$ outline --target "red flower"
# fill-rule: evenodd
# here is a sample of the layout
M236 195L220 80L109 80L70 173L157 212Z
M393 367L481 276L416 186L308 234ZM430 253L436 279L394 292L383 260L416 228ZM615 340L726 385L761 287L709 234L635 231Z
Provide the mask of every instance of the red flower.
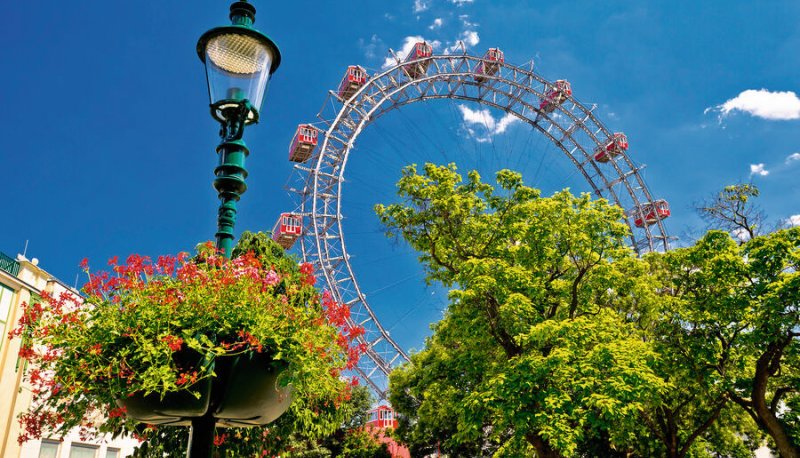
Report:
M23 359L30 359L35 356L34 350L33 350L31 346L28 346L24 345L20 347L19 353L19 357Z
M108 414L109 418L113 418L120 417L124 416L127 412L127 411L126 407L122 406L124 407L119 407L111 409Z
M214 440L214 444L215 446L219 446L226 442L228 435L229 434L222 434L220 435L215 435Z
M80 264L80 268L85 271L88 270L89 265L88 262L88 258L84 258L81 262Z
M176 381L176 385L180 386L188 383L193 385L197 381L198 375L197 371L192 371L191 373L185 372L180 374Z
M300 265L300 271L304 276L301 282L305 285L313 286L316 282L316 279L313 274L314 270L313 265L309 263L304 263Z
M182 338L171 335L167 335L162 338L162 341L166 343L172 351L176 351L180 350L184 342Z

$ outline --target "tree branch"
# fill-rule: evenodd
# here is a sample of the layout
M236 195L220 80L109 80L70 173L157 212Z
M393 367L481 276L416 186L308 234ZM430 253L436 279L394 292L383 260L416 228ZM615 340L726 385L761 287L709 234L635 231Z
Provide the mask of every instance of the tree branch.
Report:
M711 415L702 425L689 435L680 451L679 456L683 457L687 454L689 449L698 436L706 431L719 417L723 408L728 401L723 396L718 404L713 410Z
M793 387L781 387L776 390L772 400L770 404L770 410L775 413L779 402L783 395L793 392L797 392L797 389Z

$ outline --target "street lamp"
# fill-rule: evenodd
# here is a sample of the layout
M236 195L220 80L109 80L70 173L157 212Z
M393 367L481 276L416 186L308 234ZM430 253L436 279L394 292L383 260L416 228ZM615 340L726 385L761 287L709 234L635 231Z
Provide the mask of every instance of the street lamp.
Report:
M219 157L219 164L215 169L214 186L219 195L218 228L216 235L216 245L226 258L230 258L234 242L233 232L237 211L237 202L246 190L245 180L248 173L245 167L245 160L249 151L242 137L246 125L258 122L260 110L269 78L279 66L281 58L279 49L271 39L253 27L256 10L254 6L244 1L237 1L230 6L231 25L213 28L202 35L197 44L197 52L200 59L205 65L210 102L211 116L221 124L220 134L221 141L216 150ZM187 458L211 458L216 420L212 411L218 406L210 405L203 417L191 418L191 428ZM224 389L219 386L211 390L212 404Z
M254 6L245 1L237 1L230 6L231 25L213 28L202 35L197 44L197 54L205 65L212 117L221 123L220 136L222 140L216 150L219 156L219 164L215 169L214 187L218 192L221 203L218 214L218 229L216 235L216 246L226 257L230 257L234 238L233 232L237 211L236 203L247 188L245 183L248 173L245 167L245 159L250 152L242 138L245 125L258 122L260 110L269 78L279 66L281 58L279 49L271 39L253 27L256 10Z

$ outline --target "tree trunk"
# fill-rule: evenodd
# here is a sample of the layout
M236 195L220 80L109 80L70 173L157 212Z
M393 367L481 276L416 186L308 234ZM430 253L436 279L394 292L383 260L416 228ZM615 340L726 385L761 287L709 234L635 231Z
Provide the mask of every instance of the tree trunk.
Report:
M561 458L561 454L556 451L543 439L536 433L527 433L525 437L528 441L536 450L537 458Z
M753 409L758 418L762 421L765 431L773 439L782 458L800 458L800 450L791 440L784 427L771 409L766 400L767 387L772 367L779 363L785 345L774 343L768 347L766 352L761 355L756 364L756 369L751 396Z
M680 458L677 425L675 418L675 414L672 410L665 407L663 409L665 418L664 420L665 432L664 430L666 440L664 442L667 449L667 458Z

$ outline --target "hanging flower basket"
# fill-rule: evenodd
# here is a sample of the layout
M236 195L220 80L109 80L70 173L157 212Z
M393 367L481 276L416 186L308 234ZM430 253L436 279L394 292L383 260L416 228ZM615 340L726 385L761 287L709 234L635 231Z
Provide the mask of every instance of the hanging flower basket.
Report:
M230 363L228 381L220 391L222 391L219 401L215 402L213 414L219 425L230 427L251 426L260 426L268 424L275 420L287 410L291 402L291 386L281 386L280 379L286 369L286 363L272 361L266 354L251 354L233 357Z
M156 425L187 425L195 418L212 415L219 427L262 426L274 421L288 410L296 427L314 427L313 422L334 429L340 421L336 406L348 396L349 385L340 372L354 366L364 347L356 344L364 329L349 327L349 309L316 290L312 266L298 263L264 235L244 234L230 261L218 255L210 244L202 247L193 259L186 254L159 257L155 263L146 257L130 256L124 264L110 259L111 272L92 273L84 290L85 298L66 293L56 297L45 294L41 303L26 305L23 318L11 335L25 338L20 354L32 362L28 375L34 398L31 409L20 416L23 429L20 440L65 434L79 424L106 433L142 432L137 423Z
M188 419L203 416L208 410L210 403L212 387L212 378L207 378L193 384L192 391L185 390L174 392L169 392L162 395L151 393L146 395L141 392L132 393L128 396L117 400L117 405L125 410L128 417L142 423L158 425L185 425L189 423ZM203 355L193 349L183 348L173 353L172 358L178 368L183 371L199 370L203 361Z
M210 411L220 426L237 427L264 426L275 420L287 410L291 401L291 391L289 386L280 386L280 378L287 366L285 362L275 361L265 353L249 353L233 357L221 356L215 360L215 371L218 377L201 380L191 389L195 392L183 391L168 393L161 397L153 393L146 395L135 393L129 397L117 400L117 405L125 409L128 417L142 423L157 425L188 426L192 419L203 417ZM181 350L175 353L175 359L192 360L197 367L202 361L202 356L191 350Z

